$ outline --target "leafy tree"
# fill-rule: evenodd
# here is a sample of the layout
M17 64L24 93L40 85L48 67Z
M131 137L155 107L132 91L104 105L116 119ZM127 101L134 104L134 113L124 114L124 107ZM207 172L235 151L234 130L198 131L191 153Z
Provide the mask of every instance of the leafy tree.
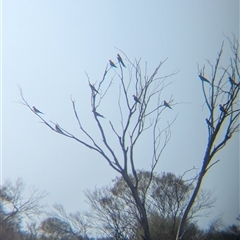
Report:
M171 95L167 99L163 99L162 94L165 88L169 85L168 78L176 73L159 76L159 71L166 60L160 62L156 68L150 76L148 74L148 64L142 71L140 60L132 62L125 54L125 64L122 63L122 58L118 58L118 64L110 61L110 66L107 66L101 80L94 84L88 79L91 95L91 109L95 124L91 129L85 127L77 110L75 101L71 98L73 110L80 132L80 137L67 131L64 127L60 126L55 122L45 120L38 109L30 106L23 96L21 87L20 92L23 104L29 108L34 114L42 120L45 125L58 134L74 140L86 147L96 152L109 163L110 167L120 174L126 183L130 191L136 206L139 223L143 230L142 238L150 240L150 234L146 208L147 187L140 197L139 190L139 180L137 172L137 162L135 158L139 149L139 143L149 137L153 140L151 145L147 139L145 146L149 146L152 151L152 155L150 158L150 175L152 176L163 150L166 146L170 138L171 134L170 127L174 121L168 122L160 121L163 114L167 111L172 111L171 108L176 104ZM152 177L148 178L147 186L151 184ZM106 100L111 93L115 98ZM113 112L106 110L111 108L113 106ZM93 132L98 133L97 137ZM118 86L117 90L113 86ZM101 114L104 110L104 116ZM118 120L115 119L117 114ZM106 123L107 119L110 120Z
M61 205L57 205L57 203L54 207L53 211L51 213L47 213L48 217L40 224L40 228L43 234L42 235L48 237L46 238L51 238L59 240L63 240L67 239L72 240L87 240L89 239L87 235L88 230L89 228L88 224L82 215L78 212L77 212L73 214L67 214L63 206Z
M27 239L32 240L41 240L39 239L43 240L41 238L40 232L38 226L36 222L29 222L31 223L27 223L27 229L25 233L28 236L24 238L27 240Z
M85 193L89 203L91 207L91 211L87 215L91 224L93 228L99 231L103 236L115 239L136 239L135 237L137 228L136 225L137 225L136 206L132 206L132 197L130 197L130 201L127 205L125 200L122 201L121 197L113 193L113 189L104 186L101 190L96 188L93 192L87 191Z
M233 224L234 225L230 225L227 227L225 227L211 228L205 232L204 236L206 240L240 240L240 227Z
M233 42L229 40L232 52L232 56L228 67L224 67L220 65L222 59L223 47L223 43L214 65L208 62L212 71L210 78L205 77L205 66L200 70L200 74L199 76L202 82L202 89L205 105L208 111L208 116L206 119L206 126L208 130L208 137L206 145L206 149L203 157L202 166L197 179L196 185L188 204L182 216L178 231L177 240L183 239L186 229L185 228L188 216L191 210L199 191L205 175L211 167L220 160L214 160L216 155L229 141L235 133L238 133L240 124L239 121L240 110L239 105L240 75L240 70L239 65L240 61L239 52L239 41L234 38Z
M144 197L144 194L147 188L148 192L146 200L146 207L149 223L150 231L152 239L175 239L177 230L181 215L187 205L189 197L193 188L192 183L186 182L183 180L183 176L177 177L173 173L153 174L152 176L150 172L140 171L138 173L139 185L139 193L140 197ZM115 239L138 239L141 237L142 231L139 227L139 222L137 218L137 207L131 196L131 192L126 183L122 177L118 177L112 182L114 182L113 186L97 188L92 192L88 190L85 192L88 202L92 208L88 215L92 220L91 222L95 228L100 230L105 236L113 237ZM201 211L211 208L215 202L210 191L201 191L188 219L188 233L185 238L189 240L194 228L197 233L197 227L190 223L197 216L208 213ZM150 186L148 186L149 178L153 177Z

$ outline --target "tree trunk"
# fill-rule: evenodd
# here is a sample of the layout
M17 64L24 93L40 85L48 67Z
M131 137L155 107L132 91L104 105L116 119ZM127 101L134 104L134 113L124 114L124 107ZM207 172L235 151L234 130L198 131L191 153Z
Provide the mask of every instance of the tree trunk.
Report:
M140 223L142 227L144 232L144 236L141 237L145 240L151 240L149 227L147 215L146 210L144 204L141 200L138 194L137 190L134 186L127 173L125 171L121 173L123 174L122 175L127 184L131 190L132 194L133 197L137 206L139 214L140 214Z
M205 171L206 170L202 170L199 176L196 187L195 188L191 198L188 204L181 220L180 223L176 237L176 240L181 240L184 235L184 226L186 225L187 217L189 213L189 212L193 205L196 197L200 189L200 188L203 178Z

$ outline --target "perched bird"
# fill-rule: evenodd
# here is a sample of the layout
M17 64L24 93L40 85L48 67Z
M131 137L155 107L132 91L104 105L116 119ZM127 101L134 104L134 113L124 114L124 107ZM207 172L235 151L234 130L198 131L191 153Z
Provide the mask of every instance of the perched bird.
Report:
M220 104L219 103L219 107L220 111L221 111L225 114L227 114L227 112L225 108Z
M207 119L206 120L207 124L212 128L214 129L214 127L212 123Z
M140 100L134 95L133 96L133 97L136 102L141 104Z
M94 116L105 118L105 117L94 110L91 111L96 115Z
M117 53L117 58L119 63L124 67L126 67L125 64L124 64L122 59L120 55L118 54Z
M34 105L32 108L35 113L38 114L38 113L45 114L43 113L36 108L35 107Z
M55 124L55 130L59 133L63 134L63 132L60 128L58 124Z
M204 76L200 75L199 74L199 78L204 82L204 81L210 83L209 80L207 80Z
M111 66L112 67L118 68L117 67L110 59L109 62Z
M89 85L91 89L93 93L94 92L95 92L99 94L99 93L94 86L94 84L93 86L90 82Z
M230 77L229 76L229 80L231 84L237 86L238 84Z
M230 139L232 136L232 134L230 133L225 137L228 139Z
M169 108L172 109L168 103L164 100L164 106Z

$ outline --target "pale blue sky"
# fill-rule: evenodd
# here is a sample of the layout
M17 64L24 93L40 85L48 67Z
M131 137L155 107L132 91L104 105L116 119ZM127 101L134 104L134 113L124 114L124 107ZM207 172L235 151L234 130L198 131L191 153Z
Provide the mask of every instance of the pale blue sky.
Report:
M16 180L20 176L28 186L33 185L50 193L46 200L49 205L60 203L64 205L68 211L85 210L87 206L84 197L83 190L109 184L116 174L100 156L73 141L51 131L42 124L39 124L39 119L26 108L16 102L20 100L17 85L21 85L25 97L30 105L34 105L45 113L47 119L57 122L67 130L77 132L77 125L72 110L70 95L75 99L83 120L90 129L93 120L90 107L90 91L85 73L87 72L92 83L100 80L109 59L116 60L117 47L126 53L130 59L141 58L143 65L147 60L149 72L153 71L159 61L169 58L160 72L160 76L178 69L180 72L169 80L174 82L163 93L166 99L173 95L174 101L188 103L177 105L164 118L171 120L179 113L177 120L172 128L172 137L157 168L158 172L169 171L179 174L194 166L200 168L207 138L206 109L202 109L203 100L197 65L206 64L206 59L214 62L223 40L225 40L224 57L222 64L228 64L229 56L229 46L224 36L239 36L239 1L233 1L118 1L62 1L2 0L2 154L2 179ZM211 169L203 183L203 188L215 189L215 195L218 199L215 207L212 211L212 218L222 212L226 224L233 223L239 211L239 136L235 136L218 156L222 160ZM139 154L139 168L149 168L147 148ZM101 109L101 113L110 118L112 113L106 109ZM206 67L206 76L211 76L210 68ZM204 219L203 223L207 224L209 219Z

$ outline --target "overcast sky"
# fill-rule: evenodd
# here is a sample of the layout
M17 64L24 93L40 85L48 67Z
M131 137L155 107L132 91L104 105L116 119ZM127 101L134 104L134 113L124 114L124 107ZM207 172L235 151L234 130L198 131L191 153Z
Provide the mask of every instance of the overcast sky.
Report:
M117 48L122 50L132 60L141 58L143 66L147 61L149 75L161 60L168 59L158 74L162 75L176 71L180 72L169 79L172 83L164 92L164 98L168 99L173 95L176 106L164 116L163 121L171 120L177 115L177 119L172 128L172 137L162 156L161 161L157 169L158 172L173 172L178 175L193 167L199 168L204 154L208 132L205 120L208 116L206 108L202 107L204 102L201 90L201 83L198 77L198 65L206 65L205 72L206 76L211 76L211 69L207 64L207 59L214 63L223 40L225 41L222 65L229 65L230 50L226 37L239 36L239 0L225 1L140 1L115 1L99 0L93 1L35 0L2 0L2 141L1 145L2 155L2 180L8 179L14 182L19 176L29 186L33 185L50 193L45 200L50 206L60 202L68 211L87 210L83 190L107 185L117 175L101 157L77 143L54 132L39 122L38 118L27 108L17 103L20 99L17 86L20 85L27 101L45 113L46 120L57 122L66 129L78 134L70 99L71 94L75 100L81 116L88 129L92 130L93 117L91 113L90 94L86 73L92 82L100 81L109 59L116 61ZM205 226L210 219L222 213L225 224L233 224L239 212L239 137L237 134L215 158L221 161L210 169L201 187L214 190L217 201L210 218L200 221ZM138 169L149 169L148 152L141 150L138 161ZM106 105L100 112L109 120L114 114ZM150 141L146 138L141 149L145 149Z

